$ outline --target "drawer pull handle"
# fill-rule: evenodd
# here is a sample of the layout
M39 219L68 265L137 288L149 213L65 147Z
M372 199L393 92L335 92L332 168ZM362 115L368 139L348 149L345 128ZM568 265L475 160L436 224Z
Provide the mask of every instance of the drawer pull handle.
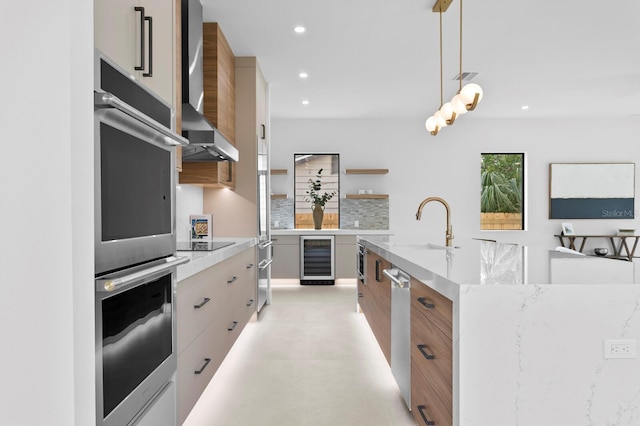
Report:
M208 303L211 299L207 297L205 297L203 301L201 303L194 305L195 310L196 309L199 309L203 307L206 303Z
M424 297L419 297L417 300L424 306L428 309L434 309L435 307L434 303L427 301L426 300Z
M237 321L233 321L231 325L228 327L228 331L233 331L236 327L238 324L238 322Z
M253 305L254 301L254 299L250 299L247 304L246 306L248 307Z
M425 412L426 406L424 405L418 405L417 407L420 414L422 418L426 425L435 425L435 422L427 418Z
M250 269L254 267L254 265L255 264L251 263L247 265L246 268L246 269Z
M228 284L230 284L236 281L237 280L237 276L233 276L230 280L227 281Z
M205 369L207 367L211 360L211 358L204 358L204 363L200 369L194 371L194 374L201 374Z
M426 352L425 348L427 348L427 345L421 344L417 345L417 346L420 351L426 359L431 360L435 359L435 356Z

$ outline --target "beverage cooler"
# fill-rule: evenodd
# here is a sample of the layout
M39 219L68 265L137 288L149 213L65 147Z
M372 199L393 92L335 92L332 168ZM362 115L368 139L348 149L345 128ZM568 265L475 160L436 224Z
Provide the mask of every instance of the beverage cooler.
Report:
M300 256L301 263L300 268L300 285L333 285L335 282L335 245L334 236L330 235L328 236L300 236L300 247L301 251Z

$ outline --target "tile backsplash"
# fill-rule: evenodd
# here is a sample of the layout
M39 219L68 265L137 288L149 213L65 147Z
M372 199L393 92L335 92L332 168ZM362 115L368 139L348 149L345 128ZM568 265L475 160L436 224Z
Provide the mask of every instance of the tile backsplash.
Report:
M388 199L340 199L340 229L389 230L389 203ZM294 199L271 199L271 227L274 229L294 229ZM356 221L358 221L358 227L354 226Z

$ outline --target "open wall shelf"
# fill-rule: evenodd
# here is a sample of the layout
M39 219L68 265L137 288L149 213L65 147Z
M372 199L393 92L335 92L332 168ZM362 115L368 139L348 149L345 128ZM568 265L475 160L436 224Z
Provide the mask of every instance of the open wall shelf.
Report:
M390 195L386 194L347 194L346 197L348 199L388 199Z
M390 169L346 169L344 174L388 174L389 170Z

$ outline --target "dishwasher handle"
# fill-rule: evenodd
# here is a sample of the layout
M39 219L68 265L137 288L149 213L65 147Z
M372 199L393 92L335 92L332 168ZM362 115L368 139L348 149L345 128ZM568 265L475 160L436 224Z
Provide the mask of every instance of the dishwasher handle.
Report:
M402 288L410 288L410 276L403 271L397 268L393 268L391 269L384 269L383 274L389 278L393 283L395 287Z

